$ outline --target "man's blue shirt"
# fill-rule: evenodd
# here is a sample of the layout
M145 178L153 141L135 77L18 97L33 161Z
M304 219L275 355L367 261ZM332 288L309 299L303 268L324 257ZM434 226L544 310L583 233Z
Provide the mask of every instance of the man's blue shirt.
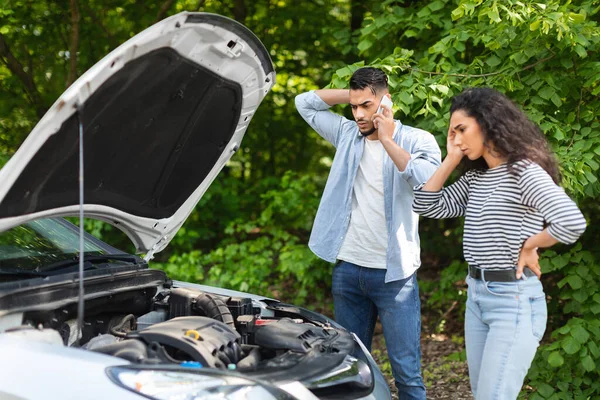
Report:
M319 257L329 262L335 262L349 225L352 208L352 192L355 179L363 152L365 138L361 135L356 122L328 110L330 106L317 95L312 91L298 95L295 100L297 110L310 126L325 139L337 148L330 172L314 222L309 242L309 248ZM420 265L420 245L418 233L418 215L412 211L413 187L427 181L441 163L441 153L433 135L425 131L404 125L397 120L394 141L410 154L411 158L403 172L399 170L388 155L383 159L384 203L388 237L386 282L403 279L413 274Z

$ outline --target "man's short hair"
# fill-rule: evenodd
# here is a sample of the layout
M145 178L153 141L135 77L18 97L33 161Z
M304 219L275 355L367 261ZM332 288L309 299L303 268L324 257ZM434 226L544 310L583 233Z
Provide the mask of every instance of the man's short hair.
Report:
M363 67L355 71L352 75L350 81L350 90L361 90L368 88L375 94L384 89L388 89L388 77L381 69L373 67Z

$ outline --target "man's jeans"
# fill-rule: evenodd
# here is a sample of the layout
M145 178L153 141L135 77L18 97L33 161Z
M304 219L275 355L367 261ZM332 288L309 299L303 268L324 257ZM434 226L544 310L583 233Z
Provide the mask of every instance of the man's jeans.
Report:
M402 280L385 283L385 270L362 267L343 261L334 266L332 289L334 299L335 317L336 321L347 329L355 333L370 351L374 328L378 314L381 321L389 358L399 395L399 399L426 399L425 388L422 380L420 368L420 302L416 274Z
M514 282L488 282L474 279L469 276L467 280L468 286L468 295L465 320L465 339L471 389L476 400L500 399L505 400L516 399L546 327L547 313L546 303L542 285L538 278L534 276Z

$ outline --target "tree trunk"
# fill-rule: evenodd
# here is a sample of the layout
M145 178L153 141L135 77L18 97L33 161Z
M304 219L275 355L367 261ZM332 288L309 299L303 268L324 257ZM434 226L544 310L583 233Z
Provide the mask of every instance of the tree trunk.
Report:
M247 9L246 7L245 0L234 0L234 5L232 9L232 11L235 20L241 23L245 23L246 18L247 14Z
M66 87L69 87L77 78L77 53L79 49L79 36L80 14L79 8L77 0L70 0L71 12L71 33L69 49L70 56L69 71L67 80Z
M166 15L169 10L173 4L174 4L175 0L166 0L161 7L157 16L156 21L157 22L158 22L165 18Z
M34 107L39 118L40 118L46 113L46 108L34 81L32 68L27 71L25 71L22 64L15 58L6 42L5 38L0 32L0 57L9 70L20 79L24 86L27 96Z

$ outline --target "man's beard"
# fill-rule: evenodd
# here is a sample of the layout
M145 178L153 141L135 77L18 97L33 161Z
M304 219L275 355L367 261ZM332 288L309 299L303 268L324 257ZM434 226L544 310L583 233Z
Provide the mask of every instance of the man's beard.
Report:
M360 134L365 137L369 136L375 132L376 130L375 126L371 126L373 127L367 131L364 132L359 129Z

